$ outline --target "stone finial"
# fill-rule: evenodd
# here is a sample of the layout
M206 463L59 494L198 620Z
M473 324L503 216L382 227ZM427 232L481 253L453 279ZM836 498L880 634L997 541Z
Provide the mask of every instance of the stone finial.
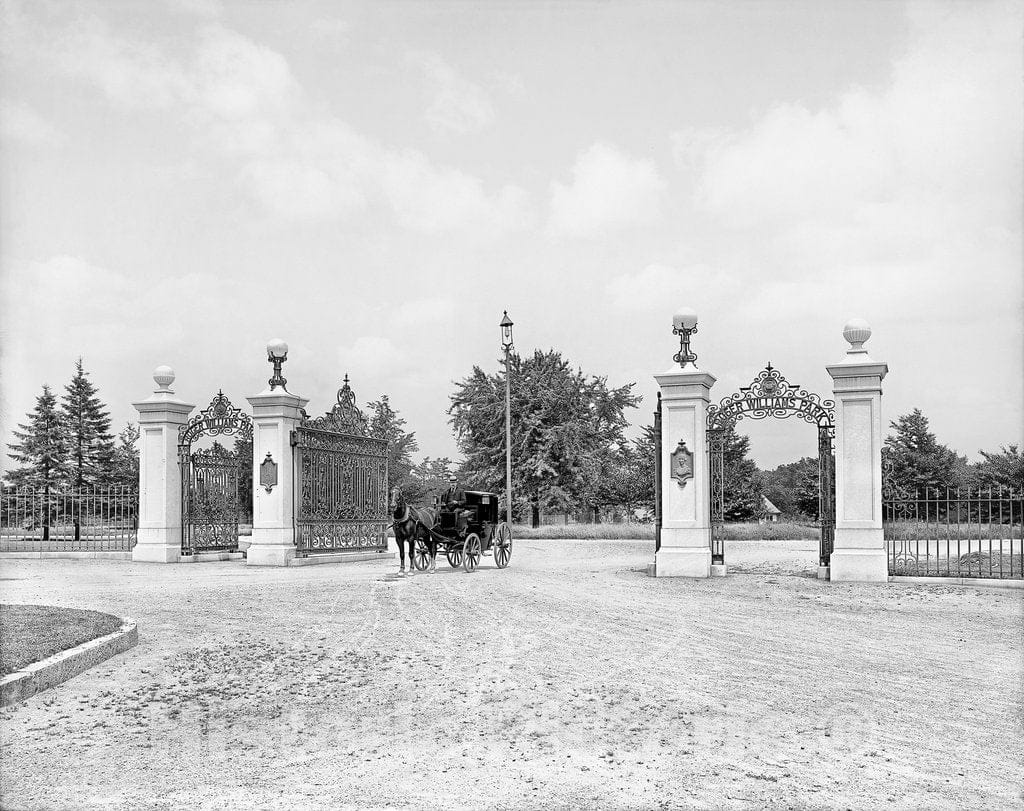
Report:
M863 345L872 335L872 331L870 326L867 321L861 318L852 318L845 325L843 331L844 338L851 344L850 349L846 350L848 355L866 355L867 351Z
M155 368L153 374L153 378L158 387L154 393L174 393L170 386L174 381L176 376L174 371L170 366L162 365Z

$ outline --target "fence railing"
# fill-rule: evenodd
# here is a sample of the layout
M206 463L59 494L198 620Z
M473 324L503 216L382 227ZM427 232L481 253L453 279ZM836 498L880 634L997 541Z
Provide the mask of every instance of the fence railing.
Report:
M915 491L890 487L883 491L882 513L890 576L926 576L1019 579L1024 578L1024 494L1015 490L994 488L977 490L923 488Z
M0 551L130 551L136 543L138 520L138 491L133 487L114 485L71 488L0 488Z

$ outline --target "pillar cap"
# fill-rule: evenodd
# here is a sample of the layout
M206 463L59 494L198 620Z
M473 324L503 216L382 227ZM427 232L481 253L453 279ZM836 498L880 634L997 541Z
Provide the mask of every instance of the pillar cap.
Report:
M674 366L664 372L653 375L660 387L673 386L683 386L702 385L710 389L717 380L711 373L693 369L682 369L678 366Z

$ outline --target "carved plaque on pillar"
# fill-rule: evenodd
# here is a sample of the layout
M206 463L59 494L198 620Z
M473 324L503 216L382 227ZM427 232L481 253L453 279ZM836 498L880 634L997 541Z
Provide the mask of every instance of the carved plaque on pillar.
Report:
M693 454L687 447L684 439L681 439L670 457L671 463L671 477L676 480L681 488L685 487L686 483L693 477Z
M278 465L274 461L269 451L260 466L260 485L264 487L269 494L278 483Z

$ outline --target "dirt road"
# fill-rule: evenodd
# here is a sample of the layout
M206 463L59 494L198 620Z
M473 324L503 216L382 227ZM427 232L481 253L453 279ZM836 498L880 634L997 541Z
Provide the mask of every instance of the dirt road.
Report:
M19 706L4 710L0 792L4 809L463 808L1022 808L1022 592L969 587L831 584L813 579L815 542L733 543L727 555L737 574L704 581L652 579L642 573L652 554L646 543L521 541L509 569L498 572L489 560L472 576L447 570L396 580L382 562L265 570L232 563L179 566L83 561L3 561L0 601L89 608L138 619L140 646Z

